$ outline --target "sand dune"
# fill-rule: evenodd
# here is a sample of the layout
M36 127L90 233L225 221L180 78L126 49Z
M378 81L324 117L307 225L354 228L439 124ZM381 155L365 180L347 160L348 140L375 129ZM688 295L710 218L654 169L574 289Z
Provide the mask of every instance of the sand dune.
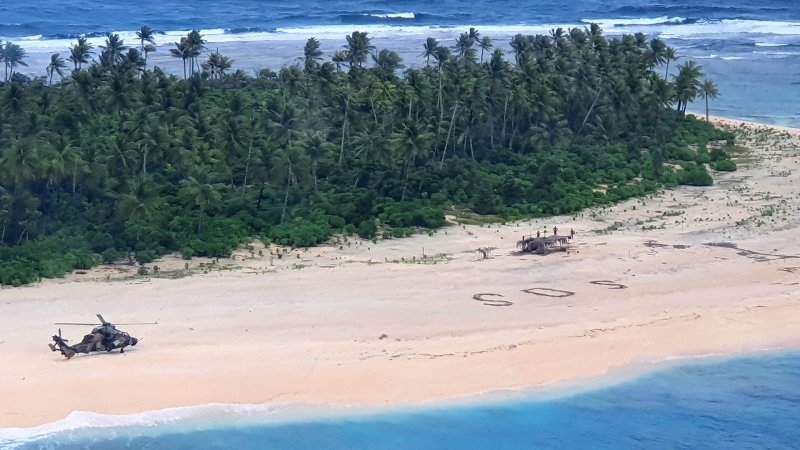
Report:
M32 286L0 290L0 427L23 427L54 421L77 409L118 414L176 406L212 403L318 403L376 405L435 400L599 375L607 370L675 357L800 346L800 136L796 130L778 130L726 120L723 125L735 129L747 151L739 154L739 172L714 174L716 185L708 188L685 187L603 209L588 210L576 216L490 226L451 225L434 233L376 243L351 239L315 249L246 248L227 261L194 260L162 259L159 276L139 277L129 265L109 266ZM57 321L90 322L98 311L113 322L159 321L159 325L119 327L144 340L125 354L80 355L68 361L45 347ZM544 256L515 254L515 243L522 235L556 226L564 233L577 232L570 252ZM66 338L79 339L88 327L62 327ZM488 259L481 258L478 248L492 248Z

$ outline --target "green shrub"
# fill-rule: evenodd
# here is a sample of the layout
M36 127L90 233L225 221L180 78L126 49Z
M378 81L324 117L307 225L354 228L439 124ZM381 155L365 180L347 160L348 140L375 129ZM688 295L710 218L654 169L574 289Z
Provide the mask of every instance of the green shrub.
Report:
M114 248L108 248L102 252L101 258L102 262L106 264L110 264L120 259L122 255L119 251Z
M191 260L194 255L194 251L191 247L187 246L183 246L180 251L182 259L187 260Z
M364 221L359 225L358 234L361 237L365 239L372 239L376 235L377 231L377 227L375 219L369 219Z
M734 162L729 159L722 159L717 161L716 161L714 165L714 169L718 171L737 171L737 166Z
M684 165L684 169L680 173L680 184L698 186L709 186L713 184L713 180L704 167L706 166L689 163Z
M156 251L149 250L143 250L135 253L135 257L136 261L141 264L146 264L154 261L157 257Z

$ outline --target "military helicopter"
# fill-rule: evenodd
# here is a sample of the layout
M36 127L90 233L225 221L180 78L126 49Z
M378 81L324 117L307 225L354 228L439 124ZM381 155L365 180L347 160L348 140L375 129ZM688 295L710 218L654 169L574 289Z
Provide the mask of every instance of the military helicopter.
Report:
M62 338L60 327L57 335L52 336L53 340L55 344L48 344L52 352L59 351L68 359L79 353L99 352L104 351L109 352L116 349L120 349L120 353L124 352L125 347L130 346L135 346L140 340L131 336L127 333L116 329L114 325L104 319L102 315L96 314L100 322L100 327L90 323L55 323L55 325L77 325L95 326L92 330L91 333L85 335L83 339L80 343L70 346L67 339ZM156 324L158 322L149 322L145 323L128 323L119 325L133 325Z

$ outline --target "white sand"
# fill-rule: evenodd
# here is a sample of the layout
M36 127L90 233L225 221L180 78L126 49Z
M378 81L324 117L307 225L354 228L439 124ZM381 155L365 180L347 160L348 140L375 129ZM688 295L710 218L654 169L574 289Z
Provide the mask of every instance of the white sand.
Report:
M107 267L30 287L0 290L0 427L33 426L62 418L75 409L118 414L185 405L262 402L375 405L446 399L498 389L531 386L598 375L612 368L678 356L720 354L800 346L800 138L795 130L776 130L735 123L752 153L741 160L739 172L714 174L716 185L705 189L688 187L578 215L500 226L450 226L432 234L375 243L349 240L350 244L292 251L281 259L243 251L219 266L237 266L179 279L133 277L128 266ZM159 321L159 325L119 326L144 340L127 353L83 355L67 360L45 347L57 321L91 322L98 311L113 322ZM511 254L520 235L555 225L566 234L572 227L577 233L572 251L545 256ZM501 294L512 306L489 306L472 298L477 293ZM535 287L575 292L562 299L522 292ZM156 263L166 272L180 272L185 261L169 257ZM90 327L62 327L65 336L77 342ZM477 248L495 246L490 259L480 260ZM590 283L601 280L623 284L624 290ZM738 248L706 245L721 242L734 243ZM199 273L201 259L189 263Z

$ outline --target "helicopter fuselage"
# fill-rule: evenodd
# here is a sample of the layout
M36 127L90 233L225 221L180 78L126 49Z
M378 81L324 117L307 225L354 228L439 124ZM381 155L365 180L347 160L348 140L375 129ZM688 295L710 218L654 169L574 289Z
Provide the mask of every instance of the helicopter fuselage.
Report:
M52 337L55 344L49 344L51 351L59 351L68 359L78 353L107 352L117 349L122 353L127 346L134 346L138 343L138 339L129 335L128 333L117 330L113 326L106 325L92 329L91 333L85 335L81 342L70 346L59 334Z

